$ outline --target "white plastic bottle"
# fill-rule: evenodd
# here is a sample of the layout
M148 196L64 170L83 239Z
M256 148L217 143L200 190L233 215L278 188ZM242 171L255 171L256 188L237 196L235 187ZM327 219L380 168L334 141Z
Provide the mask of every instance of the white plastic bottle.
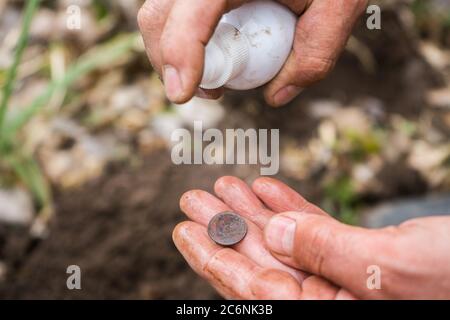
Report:
M246 4L224 15L220 21L211 39L206 48L204 70L200 87L204 89L215 89L223 86L235 90L246 90L255 88L265 84L274 78L286 61L291 51L292 47L297 19L296 15L286 7L274 1L258 0Z

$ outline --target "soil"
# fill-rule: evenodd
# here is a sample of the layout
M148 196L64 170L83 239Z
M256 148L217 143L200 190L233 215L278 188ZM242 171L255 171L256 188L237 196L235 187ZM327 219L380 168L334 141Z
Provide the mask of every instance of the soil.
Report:
M211 191L216 178L225 175L236 175L249 181L258 176L258 168L250 166L173 166L167 151L158 151L140 159L138 164L124 163L112 165L104 176L78 190L61 192L56 189L56 214L51 223L48 237L42 240L30 239L28 229L0 225L0 261L5 261L8 272L0 285L0 298L75 299L104 298L121 299L133 298L144 299L197 299L219 298L212 288L192 272L172 243L171 232L176 223L184 219L177 202L183 192L196 187ZM233 93L226 98L228 110L223 126L230 127L281 128L281 138L290 137L300 141L309 137L316 124L301 106L312 99L330 97L346 102L365 95L380 97L389 110L413 118L423 106L426 88L440 84L439 76L420 58L414 45L415 41L401 26L396 16L387 12L384 17L383 30L367 32L361 25L355 34L376 55L377 73L367 73L353 54L345 53L329 78L305 92L301 97L289 106L279 109L272 109L266 106L259 91L244 94ZM406 168L387 168L386 183L393 186L389 196L397 196L403 193L422 193L426 189L415 174ZM66 286L66 268L71 264L80 265L82 272L82 290L68 290ZM319 198L320 194L313 182L301 184L284 176L278 176L313 201ZM412 184L420 187L411 189Z
M171 240L172 229L183 217L178 208L178 197L192 187L211 189L212 177L222 175L221 170L207 169L201 175L196 167L172 167L169 154L162 152L147 159L135 169L119 166L111 168L109 174L103 178L69 194L58 195L57 214L51 225L49 237L40 243L34 249L22 241L22 247L12 247L3 252L7 260L12 261L15 271L7 286L2 288L1 296L9 298L76 298L80 299L97 298L136 298L147 299L170 298L182 298L193 299L218 297L207 284L196 277L178 253ZM79 265L82 271L82 290L67 290L66 283L67 276L66 269L71 264Z

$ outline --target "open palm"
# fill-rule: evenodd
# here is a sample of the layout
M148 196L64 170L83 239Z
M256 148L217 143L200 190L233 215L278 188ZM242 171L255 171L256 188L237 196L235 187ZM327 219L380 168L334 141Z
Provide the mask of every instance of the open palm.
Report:
M232 177L223 177L215 183L215 192L217 197L207 192L199 190L189 191L182 196L180 203L181 209L192 221L181 222L175 229L173 235L174 242L189 264L198 274L210 282L213 287L226 298L231 299L352 299L353 297L347 290L337 287L321 277L310 275L290 266L295 264L290 258L279 256L275 257L266 247L264 240L263 230L270 217L278 213L289 211L304 212L320 215L328 215L319 208L308 202L293 190L280 182L269 178L261 178L255 181L251 188L240 179ZM246 219L248 226L248 232L244 240L231 248L224 248L216 244L208 237L206 227L213 216L217 213L232 210Z

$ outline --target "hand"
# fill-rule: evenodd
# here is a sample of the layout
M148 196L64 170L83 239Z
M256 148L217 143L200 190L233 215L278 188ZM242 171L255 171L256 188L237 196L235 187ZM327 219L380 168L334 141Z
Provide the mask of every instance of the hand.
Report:
M241 180L231 177L223 177L216 182L215 192L221 200L206 192L197 190L188 192L182 197L180 204L182 209L194 222L183 222L176 227L173 234L175 244L193 269L212 284L224 297L232 299L352 299L356 298L379 299L450 298L450 217L436 217L411 220L399 226L375 230L370 230L341 224L282 183L269 178L260 178L254 182L251 189ZM232 248L223 248L215 244L209 239L205 227L214 214L231 209L247 219L249 230L243 241ZM367 286L367 267L377 265L381 272L381 290L370 290Z
M215 183L215 192L219 198L200 190L189 191L183 195L180 201L180 207L192 221L183 222L176 227L173 233L174 242L189 264L198 274L209 281L225 298L232 299L352 299L353 297L349 292L334 285L320 277L307 274L290 265L295 265L295 261L289 258L276 259L267 248L264 242L264 228L272 217L277 213L292 210L301 212L306 211L319 216L327 216L322 210L306 201L294 191L283 184L271 179L263 178L256 180L253 186L253 191L242 181L233 177L223 177ZM248 229L246 237L239 243L231 248L224 248L211 241L207 234L206 227L212 217L216 214L227 210L231 210L240 214L247 221Z
M204 50L218 22L224 13L240 6L249 0L222 0L218 1L202 0L147 0L138 14L138 21L144 40L149 58L157 72L163 75L167 96L174 103L184 103L196 95L206 98L217 98L223 93L223 89L211 90L202 90L198 88L203 72ZM324 78L334 66L349 37L354 24L367 5L367 0L278 0L302 17L298 22L293 50L284 67L277 76L265 87L265 97L267 102L274 106L284 105L300 93L302 89Z

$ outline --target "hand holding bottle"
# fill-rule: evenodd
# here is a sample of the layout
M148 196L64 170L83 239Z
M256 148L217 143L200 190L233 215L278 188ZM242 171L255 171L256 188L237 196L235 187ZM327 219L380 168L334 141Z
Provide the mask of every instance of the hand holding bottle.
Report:
M219 21L224 14L250 1L240 0L222 0L218 1L200 0L147 0L138 14L138 20L148 55L156 71L163 76L168 98L175 103L184 103L196 95L212 98L218 98L224 89L206 90L198 89L203 75L205 49ZM322 79L330 72L344 47L354 24L367 5L367 0L278 0L300 17L296 27L293 49L281 71L265 88L265 101L274 106L279 106L289 102L305 88Z

